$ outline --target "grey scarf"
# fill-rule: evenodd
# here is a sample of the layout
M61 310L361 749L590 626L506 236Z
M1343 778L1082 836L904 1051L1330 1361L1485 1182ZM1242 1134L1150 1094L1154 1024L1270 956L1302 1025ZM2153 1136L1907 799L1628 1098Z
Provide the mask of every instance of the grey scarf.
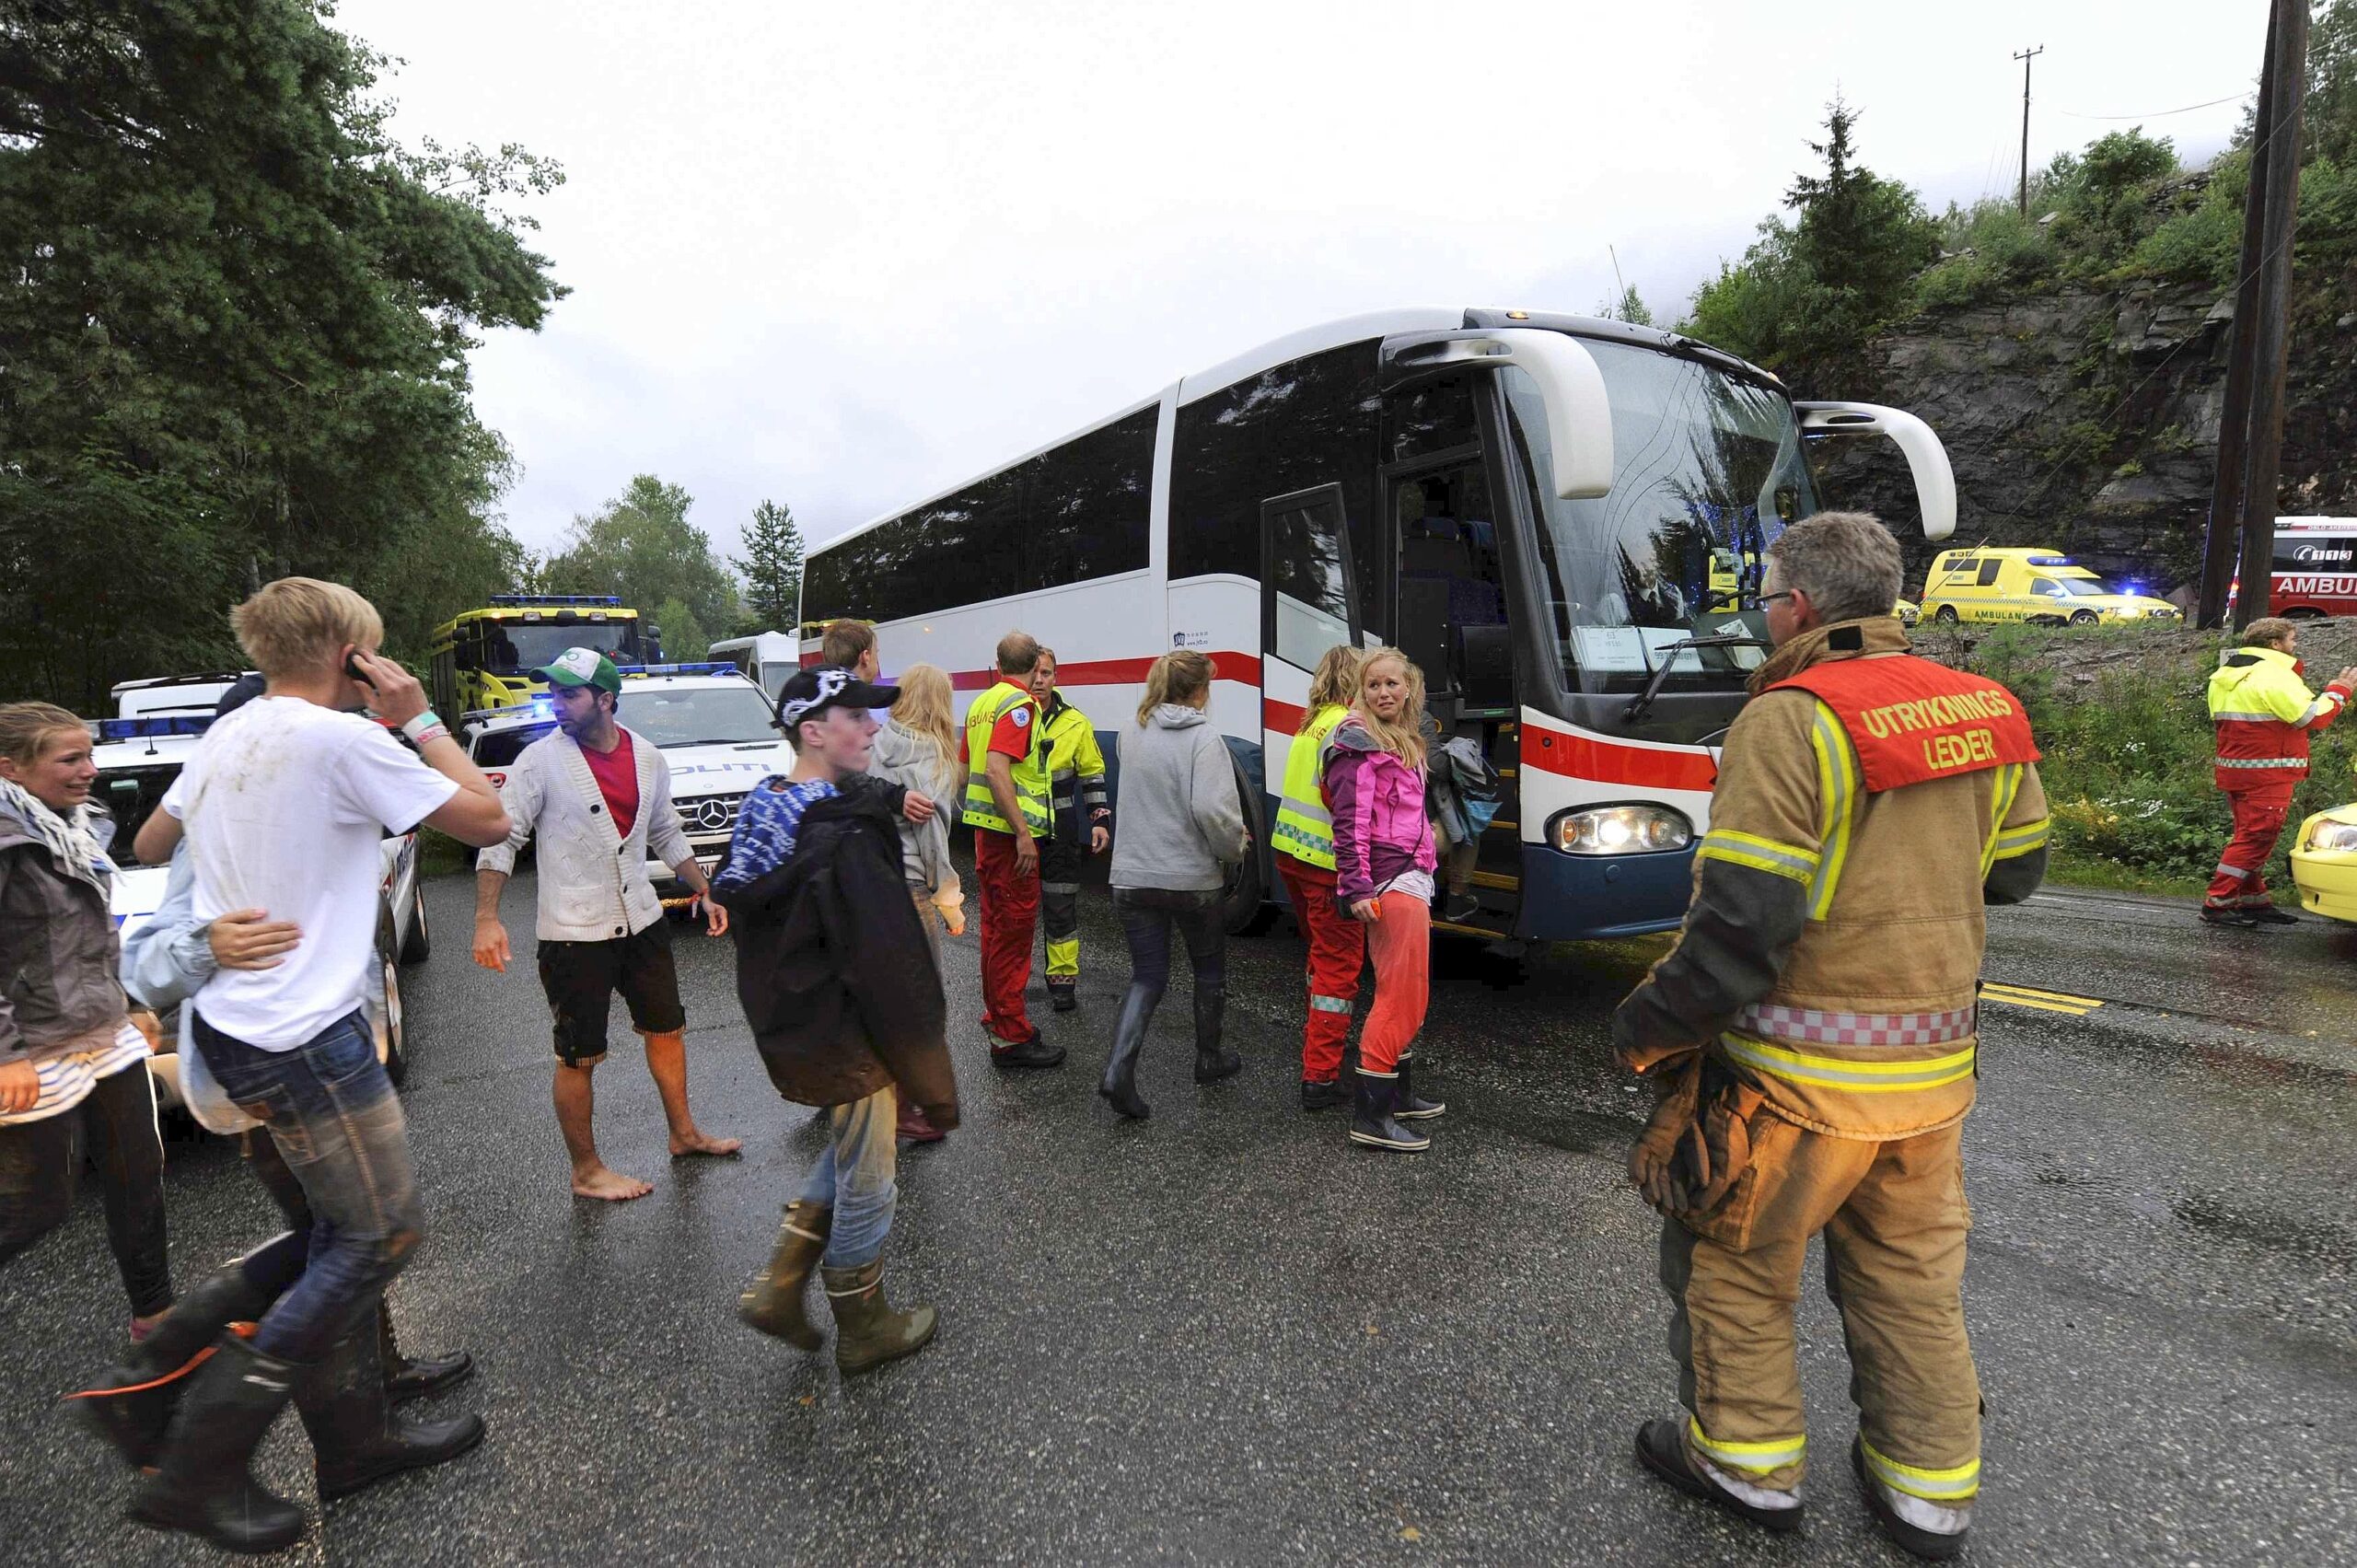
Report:
M64 817L11 781L0 780L0 814L11 818L46 847L59 872L94 886L103 896L109 894L115 866L105 848L113 828L111 816L84 804Z

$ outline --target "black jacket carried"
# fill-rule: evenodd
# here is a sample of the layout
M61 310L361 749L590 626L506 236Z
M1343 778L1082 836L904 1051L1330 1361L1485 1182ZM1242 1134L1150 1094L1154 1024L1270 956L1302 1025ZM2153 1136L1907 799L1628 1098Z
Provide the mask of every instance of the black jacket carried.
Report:
M738 996L773 1084L787 1099L818 1106L849 1103L897 1084L903 1102L920 1106L945 1131L958 1124L958 1094L946 1039L946 1006L937 970L902 874L900 834L881 790L831 796L812 804L799 820L793 854L782 866L757 880L716 894L729 912L737 947Z

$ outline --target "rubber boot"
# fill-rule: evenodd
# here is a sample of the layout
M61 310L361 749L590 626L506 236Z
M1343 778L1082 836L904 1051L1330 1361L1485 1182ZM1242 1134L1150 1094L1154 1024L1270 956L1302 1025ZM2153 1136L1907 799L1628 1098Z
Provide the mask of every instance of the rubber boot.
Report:
M234 1335L223 1335L184 1394L155 1473L140 1486L130 1506L131 1517L155 1527L190 1532L234 1552L264 1553L282 1550L300 1539L308 1525L302 1510L257 1484L250 1471L250 1458L306 1369L264 1354Z
M339 1342L321 1363L307 1370L296 1384L295 1403L313 1446L319 1495L323 1503L345 1496L400 1472L443 1463L474 1448L485 1435L482 1420L472 1412L449 1421L424 1422L395 1416L387 1392L378 1326L365 1323Z
M134 1468L150 1468L162 1446L176 1406L190 1375L212 1355L211 1345L232 1322L258 1318L271 1303L249 1283L234 1262L185 1292L124 1362L108 1371L97 1386L68 1397L79 1403L85 1421Z
M1398 1079L1389 1075L1378 1075L1361 1070L1358 1074L1353 1120L1347 1135L1351 1143L1400 1152L1417 1152L1430 1147L1430 1138L1403 1127L1392 1115Z
M386 1394L394 1402L423 1397L459 1384L471 1376L475 1366L470 1353L462 1350L444 1356L412 1361L400 1352L388 1302L380 1295L377 1309L378 1354Z
M937 1326L937 1312L930 1305L920 1305L897 1312L888 1306L881 1288L881 1259L853 1268L823 1267L820 1272L838 1330L835 1357L840 1371L851 1376L916 1353L931 1341Z
M1196 1051L1193 1078L1198 1086L1215 1082L1236 1074L1243 1067L1240 1054L1222 1044L1225 996L1224 984L1207 987L1199 981L1193 990L1193 1015Z
M1150 1107L1137 1093L1135 1076L1145 1037L1152 1003L1132 989L1124 998L1116 1024L1112 1047L1098 1092L1121 1117L1143 1121L1150 1116Z
M1074 1011L1078 1007L1076 977L1050 976L1046 983L1052 1010L1060 1013Z
M1404 1051L1397 1060L1397 1086L1392 1115L1400 1122L1441 1117L1446 1108L1445 1102L1422 1099L1416 1095L1413 1088L1412 1054Z
M785 1206L780 1230L770 1263L754 1275L740 1296L738 1317L749 1326L810 1352L821 1348L822 1335L805 1312L804 1295L809 1276L824 1250L831 1227L832 1209L798 1200Z

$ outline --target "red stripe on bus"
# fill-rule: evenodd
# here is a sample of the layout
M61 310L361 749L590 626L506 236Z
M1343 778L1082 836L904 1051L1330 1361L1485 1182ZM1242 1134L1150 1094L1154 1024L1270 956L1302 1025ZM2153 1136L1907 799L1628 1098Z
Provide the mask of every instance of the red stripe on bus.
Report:
M1058 686L1081 687L1143 683L1155 661L1152 656L1112 660L1061 662L1056 671ZM1237 652L1219 652L1209 655L1217 667L1217 679L1257 685L1260 679L1260 660L1256 656ZM955 672L952 684L959 691L984 691L996 684L999 677L994 669Z
M1717 767L1704 749L1659 749L1629 746L1585 736L1524 726L1520 755L1525 767L1598 783L1708 792L1715 785Z
M1297 734L1306 712L1305 707L1264 696L1264 727L1269 730L1288 734Z

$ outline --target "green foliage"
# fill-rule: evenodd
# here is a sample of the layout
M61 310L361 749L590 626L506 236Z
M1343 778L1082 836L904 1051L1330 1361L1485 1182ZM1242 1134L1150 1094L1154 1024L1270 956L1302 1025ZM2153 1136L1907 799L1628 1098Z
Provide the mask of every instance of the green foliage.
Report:
M2205 882L2230 830L2228 807L2213 784L2214 727L2207 716L2205 672L2215 664L2216 644L2205 639L2179 657L2136 656L2129 646L2152 641L2141 628L2119 627L2070 635L2076 645L2098 641L2120 644L2129 656L2085 685L2058 680L2049 654L2055 634L2025 626L1996 629L1971 650L1970 668L2005 684L2022 698L2044 758L2038 766L2052 813L2058 870L2095 870L2106 879L2188 888ZM2337 727L2313 738L2311 774L2296 796L2290 821L2347 800L2353 749L2348 730Z
M704 533L687 518L692 499L684 489L643 473L633 477L621 496L605 504L594 516L576 517L561 550L547 560L541 571L547 591L566 594L615 594L644 613L674 599L688 611L688 620L678 622L658 613L668 654L677 654L682 633L702 636L703 628L734 626L737 613L737 590Z
M1768 218L1745 255L1700 288L1679 330L1775 369L1805 387L1847 375L1874 330L1924 309L1978 305L2075 284L2110 287L2150 282L2226 287L2236 278L2251 154L2243 144L2198 172L2180 171L2172 142L2134 128L2105 134L2077 152L2061 154L2030 179L2028 216L2009 194L1923 220L1913 192L1852 167L1854 116L1838 100L1829 111L1827 141L1814 145L1826 172L1798 177L1785 195L1797 219ZM2357 0L2332 0L2313 20L2296 258L2301 282L2338 316L2357 302ZM2099 345L2080 370L2092 376L2108 351Z
M1765 222L1740 268L1722 267L1720 277L1698 290L1685 331L1804 380L1837 376L1854 363L1874 331L1914 308L1912 279L1938 255L1938 229L1910 189L1856 164L1852 137L1858 115L1838 98L1828 109L1826 140L1809 145L1823 161L1824 172L1797 174L1785 197L1799 217L1789 226L1773 217Z
M795 625L805 547L789 508L765 499L757 505L751 521L743 531L745 555L731 558L731 564L745 577L745 610L736 634L748 635L765 631L789 631Z
M1626 285L1616 302L1600 302L1594 313L1600 318L1643 326L1655 326L1655 316L1633 285Z
M508 471L505 449L473 415L466 356L482 329L538 325L562 291L500 203L556 185L559 170L518 148L403 148L386 131L391 104L370 96L385 60L325 25L326 6L297 0L0 0L0 696L44 695L94 712L112 680L232 659L225 611L261 579L296 572L348 582L380 603L394 654L422 657L427 630L451 608L506 586L519 552L493 519Z
M662 651L666 661L678 662L702 661L706 656L712 640L691 610L678 597L663 599L650 614L660 632Z

